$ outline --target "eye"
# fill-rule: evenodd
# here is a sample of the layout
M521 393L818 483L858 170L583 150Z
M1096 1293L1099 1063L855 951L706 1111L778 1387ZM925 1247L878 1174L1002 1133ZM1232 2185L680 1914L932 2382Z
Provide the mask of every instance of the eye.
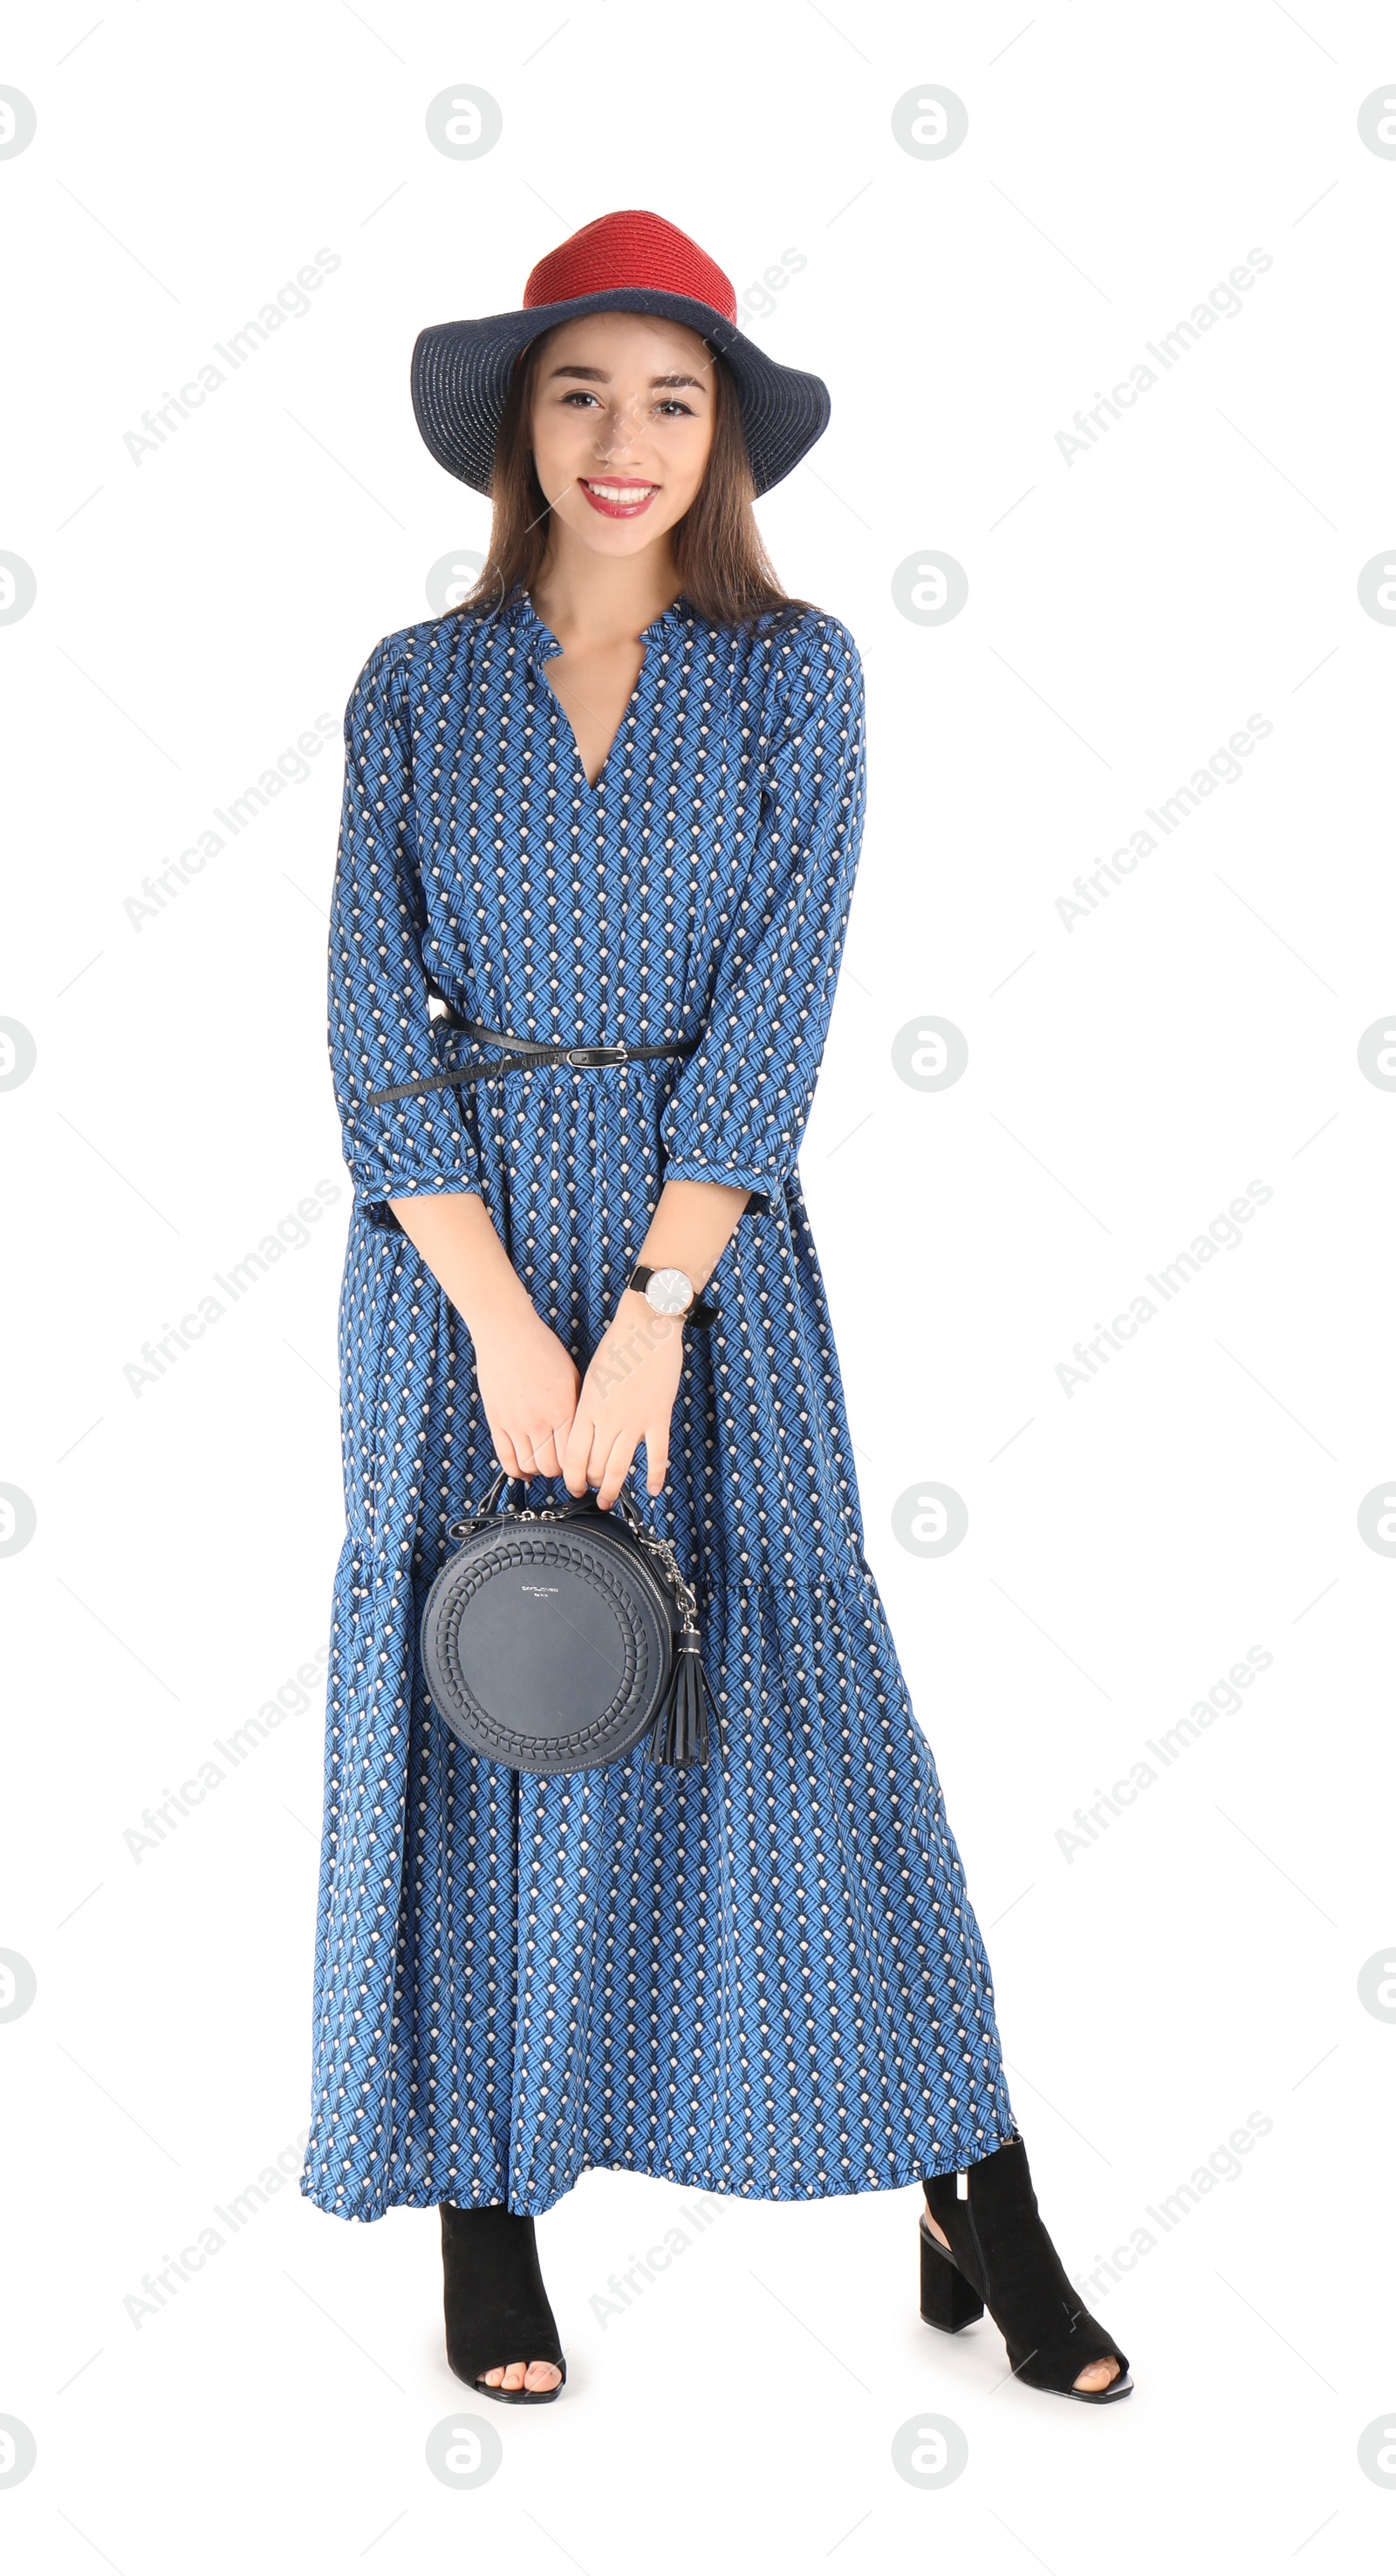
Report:
M561 397L564 408L577 404L595 403L596 397L584 388L577 388Z
M668 397L657 407L662 414L695 417L691 405L677 397Z

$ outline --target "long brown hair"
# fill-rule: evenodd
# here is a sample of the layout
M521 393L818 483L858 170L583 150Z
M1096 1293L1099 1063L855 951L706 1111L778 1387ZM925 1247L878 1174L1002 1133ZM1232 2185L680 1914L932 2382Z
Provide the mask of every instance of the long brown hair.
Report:
M754 487L735 384L721 356L712 349L713 440L703 481L688 511L670 533L682 591L700 617L718 625L737 626L772 617L781 623L806 611L812 604L783 592L753 514ZM544 567L550 543L550 508L536 474L529 432L538 364L551 332L530 344L514 371L499 430L491 493L493 515L488 556L472 589L459 604L462 614L480 614L501 605L518 583L530 593Z

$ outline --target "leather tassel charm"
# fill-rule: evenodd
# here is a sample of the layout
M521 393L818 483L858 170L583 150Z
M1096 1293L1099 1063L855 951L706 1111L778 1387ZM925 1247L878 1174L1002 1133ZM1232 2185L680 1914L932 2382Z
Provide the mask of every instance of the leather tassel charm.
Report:
M709 1746L709 1699L700 1654L699 1630L688 1622L681 1628L668 1689L657 1717L646 1758L659 1765L678 1768L706 1765Z

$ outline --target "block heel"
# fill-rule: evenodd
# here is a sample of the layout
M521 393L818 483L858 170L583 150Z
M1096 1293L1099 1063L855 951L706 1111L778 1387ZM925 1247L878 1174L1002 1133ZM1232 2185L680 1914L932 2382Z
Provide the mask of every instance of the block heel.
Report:
M1066 2273L1040 2215L1022 2138L1018 2136L962 2171L930 2178L922 2184L927 2208L949 2242L949 2252L920 2220L921 2314L927 2323L952 2334L988 2311L1003 2336L1012 2373L1022 2384L1091 2405L1114 2404L1134 2389L1128 2359L1110 2333L1090 2314ZM1101 2390L1080 2389L1073 2384L1084 2368L1108 2359L1116 2362L1116 2376Z
M920 2219L920 2313L923 2321L945 2333L957 2333L984 2316L984 2303L958 2268L949 2252L937 2242L923 2214Z

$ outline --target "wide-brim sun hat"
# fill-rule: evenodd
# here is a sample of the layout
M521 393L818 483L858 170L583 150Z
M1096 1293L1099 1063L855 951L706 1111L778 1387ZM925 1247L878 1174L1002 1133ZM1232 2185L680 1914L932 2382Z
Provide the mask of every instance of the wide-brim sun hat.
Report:
M491 488L498 434L514 368L528 344L559 323L600 311L631 311L678 321L699 333L725 360L734 381L756 493L762 495L790 473L828 426L830 392L820 377L777 363L738 328L736 294L729 278L689 235L650 211L624 210L598 218L571 236L532 268L520 310L428 327L419 334L413 352L411 384L415 417L427 447L447 471L484 494Z

